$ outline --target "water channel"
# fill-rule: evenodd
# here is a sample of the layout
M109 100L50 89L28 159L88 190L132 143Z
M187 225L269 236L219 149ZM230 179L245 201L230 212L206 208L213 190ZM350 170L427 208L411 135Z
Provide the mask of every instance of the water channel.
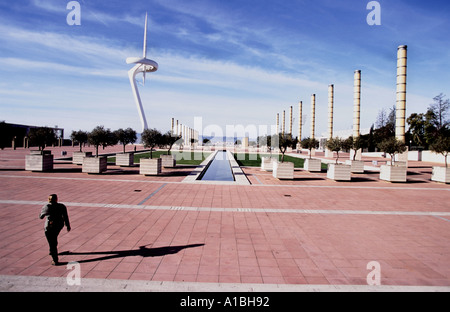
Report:
M212 161L208 165L203 172L199 177L198 180L207 181L235 181L234 175L231 166L228 156L227 151L218 151L216 155Z

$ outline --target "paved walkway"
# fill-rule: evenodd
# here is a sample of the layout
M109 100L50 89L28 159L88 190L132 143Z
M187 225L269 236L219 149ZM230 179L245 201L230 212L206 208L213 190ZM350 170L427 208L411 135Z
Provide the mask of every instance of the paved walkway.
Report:
M294 181L280 181L258 168L242 168L252 185L195 184L182 182L193 169L188 166L164 170L162 176L154 177L139 176L137 167L121 168L111 165L103 175L81 174L81 168L66 161L58 161L53 172L43 173L23 171L25 150L5 150L0 153L0 290L98 290L241 291L395 291L399 290L422 291L450 291L450 186L430 181L431 167L429 163L409 162L408 183L391 183L379 181L376 170L352 175L352 182L336 182L328 180L325 172L315 173L296 170ZM73 231L62 231L59 240L60 260L66 263L77 262L80 266L81 286L71 286L66 283L72 271L67 265L51 266L47 244L43 234L43 221L37 218L49 193L57 193L61 202L68 206ZM368 286L368 278L379 273L381 286ZM379 271L368 263L379 264ZM52 151L56 155L61 151L56 148Z

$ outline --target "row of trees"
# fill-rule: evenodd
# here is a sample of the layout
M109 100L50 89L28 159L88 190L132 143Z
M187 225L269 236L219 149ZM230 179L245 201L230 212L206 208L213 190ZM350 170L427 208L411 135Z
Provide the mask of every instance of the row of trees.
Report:
M123 150L125 153L126 145L135 143L137 139L137 135L136 131L131 128L123 129L122 128L114 131L107 129L103 126L98 126L90 132L82 131L83 130L76 131L72 131L71 138L74 144L79 144L80 152L82 152L82 147L87 143L93 145L96 149L96 156L98 156L98 149L101 145L104 148L115 145L119 143L123 145Z
M336 162L338 164L339 152L344 151L364 149L368 147L369 143L366 136L360 136L355 138L351 136L349 138L343 139L336 137L327 140L326 147L330 150L337 153ZM259 137L258 141L261 145L265 145L279 148L282 155L281 161L283 161L286 150L290 147L295 148L298 142L298 138L293 138L291 134L281 134L271 136ZM394 136L390 136L376 144L379 150L390 155L393 162L395 158L395 154L404 152L408 149L404 142L400 141ZM450 152L450 136L438 135L430 145L430 149L435 152L444 156L446 168L447 166L447 157ZM301 147L310 151L310 158L311 156L311 150L319 148L319 141L314 138L305 138L300 143ZM353 160L356 158L356 153L354 153Z
M405 134L405 139L410 149L429 150L435 141L441 138L450 136L450 121L447 116L450 110L450 99L445 99L445 95L441 93L433 98L433 103L429 105L425 113L413 113L408 117L406 121L409 127L408 131ZM395 136L396 117L396 110L394 105L388 115L384 109L380 111L377 117L376 124L372 126L370 133L364 136L368 142L369 151L375 145L389 137Z
M112 146L119 143L123 145L123 152L125 153L126 149L126 145L135 143L137 139L137 135L136 131L130 128L113 131L104 128L104 126L98 126L90 132L86 132L81 130L72 132L71 137L74 143L78 143L80 146L80 153L82 150L82 146L87 143L88 143L94 146L96 150L96 156L98 156L98 149L101 145L104 148L108 146ZM145 148L150 148L151 152L155 147L169 147L168 153L170 154L171 149L175 143L181 140L181 136L174 135L169 131L163 134L158 129L145 129L141 136L141 141ZM152 151L151 153L151 159L152 157Z

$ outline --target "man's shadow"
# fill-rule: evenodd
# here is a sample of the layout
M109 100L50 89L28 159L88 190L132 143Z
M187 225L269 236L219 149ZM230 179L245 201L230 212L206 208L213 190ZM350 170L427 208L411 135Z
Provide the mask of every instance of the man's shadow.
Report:
M77 261L79 263L85 263L97 261L100 261L117 258L123 258L132 256L151 257L157 257L177 253L182 250L188 248L193 248L197 247L204 246L204 244L190 244L192 245L177 246L173 246L154 248L146 248L146 246L140 246L139 249L131 250L108 251L88 252L75 252L65 251L58 254L61 255L104 255L99 257Z

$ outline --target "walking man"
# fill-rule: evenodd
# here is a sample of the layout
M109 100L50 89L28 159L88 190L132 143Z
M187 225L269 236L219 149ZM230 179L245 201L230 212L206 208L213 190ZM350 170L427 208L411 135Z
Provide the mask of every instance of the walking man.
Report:
M39 216L41 220L42 219L47 216L44 229L46 238L49 244L50 254L52 258L52 265L58 265L58 252L57 248L58 244L58 236L64 225L66 226L68 233L71 229L69 219L66 206L62 204L58 203L57 194L51 194L48 198L48 204L44 205Z

